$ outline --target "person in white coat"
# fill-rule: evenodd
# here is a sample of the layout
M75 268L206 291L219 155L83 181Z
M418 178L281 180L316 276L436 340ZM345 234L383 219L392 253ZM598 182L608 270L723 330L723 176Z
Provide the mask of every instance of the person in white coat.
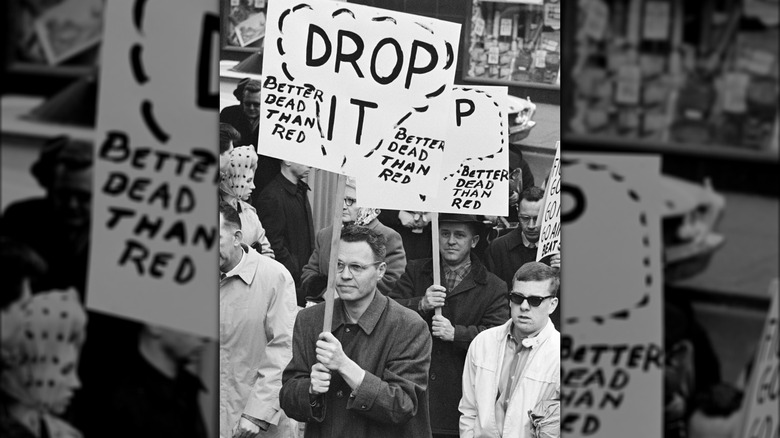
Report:
M463 372L463 394L459 404L460 418L459 425L461 438L497 437L518 438L559 437L560 410L553 407L560 404L560 336L549 316L557 307L560 281L557 270L539 262L528 262L514 274L509 300L511 319L504 324L484 331L473 340L469 348Z
M220 201L219 210L220 230L219 253L219 266L221 277L219 286L220 336L220 438L253 438L258 437L291 438L295 436L296 424L285 415L280 406L279 397L282 373L292 356L292 333L297 310L294 283L288 271L278 262L262 255L242 242L242 224L237 211L228 204Z

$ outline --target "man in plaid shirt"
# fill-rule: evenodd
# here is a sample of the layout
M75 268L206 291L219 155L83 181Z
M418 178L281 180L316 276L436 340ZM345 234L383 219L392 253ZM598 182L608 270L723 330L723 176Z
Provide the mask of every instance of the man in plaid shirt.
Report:
M472 340L479 333L489 328L503 324L510 318L506 302L507 284L489 271L472 251L478 244L481 224L474 215L454 214L440 214L439 253L441 268L440 286L433 284L433 259L409 260L404 273L388 296L405 306L416 311L428 322L433 339L429 383L431 425L434 436L458 435L458 402L461 396L461 377L467 351ZM441 315L435 315L435 308L441 308Z

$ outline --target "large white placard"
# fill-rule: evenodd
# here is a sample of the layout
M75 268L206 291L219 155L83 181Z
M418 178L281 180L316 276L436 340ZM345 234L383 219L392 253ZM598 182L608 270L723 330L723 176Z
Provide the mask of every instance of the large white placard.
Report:
M561 433L568 437L597 436L611 438L634 436L640 431L642 436L662 436L663 345L661 239L661 221L652 198L640 181L633 179L628 167L620 166L617 158L606 164L597 157L569 154L561 162L565 178L561 186L562 220L565 235L577 236L568 240L562 255L562 337L561 358L562 362ZM633 157L622 157L629 166L635 166ZM654 167L658 169L658 159L654 158Z
M446 144L443 159L441 180L434 210L442 212L507 216L509 191L508 178L508 144L507 91L506 87L471 87L455 86L451 95L452 105Z
M218 5L215 1L108 0L106 8L101 68L97 129L91 252L87 304L91 308L134 319L211 337L217 334L217 250L219 241L216 212L218 163L216 154L218 97L217 74L219 39Z
M540 240L537 245L537 253L536 260L539 261L545 257L552 254L560 253L561 237L561 218L560 214L561 208L560 194L561 186L560 157L560 140L556 144L556 151L554 160L550 170L550 174L545 185L545 192L544 196L545 202L542 211Z
M258 145L259 153L357 177L360 181L358 197L372 199L372 205L379 207L430 210L435 196L447 126L445 120L453 83L461 25L434 19L364 6L324 0L312 0L304 3L269 1L263 65L263 98ZM398 205L397 200L406 200L405 205Z
M770 288L771 304L761 336L758 343L758 349L752 369L750 384L745 400L746 408L746 415L742 432L741 438L775 438L780 436L780 376L779 372L780 356L778 321L778 282L775 278Z

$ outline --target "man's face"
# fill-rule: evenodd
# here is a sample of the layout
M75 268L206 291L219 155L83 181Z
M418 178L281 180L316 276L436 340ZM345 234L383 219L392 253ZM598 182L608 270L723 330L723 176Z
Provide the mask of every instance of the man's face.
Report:
M50 195L55 209L69 227L77 228L87 226L91 219L91 208L93 167L80 170L70 170L61 165L57 168Z
M521 200L519 204L519 210L518 215L523 234L529 242L538 242L540 234L541 217L537 223L537 220L539 213L543 207L543 200L535 201Z
M240 251L242 251L240 244L240 231L237 230L225 220L224 215L220 213L220 228L219 251L219 266L221 272L227 272L235 266L240 259Z
M342 222L347 223L356 221L359 213L359 209L358 204L356 200L356 191L354 187L347 186L345 189L345 199L342 208ZM348 199L353 201L351 206L346 205Z
M184 365L197 362L203 349L207 343L207 339L203 337L175 330L160 327L156 327L155 329L165 352L178 363Z
M554 311L558 303L558 297L546 299L537 307L532 307L526 299L519 305L510 301L510 310L511 316L515 330L523 337L532 337L538 334L544 327L548 320L549 315ZM527 297L532 296L546 297L550 295L551 279L543 281L517 281L513 282L512 292L521 294Z
M441 222L439 229L439 237L440 253L445 262L451 266L457 266L466 260L469 256L471 249L475 247L479 239L479 235L474 235L470 227L466 223Z
M296 163L291 163L290 168L292 174L300 181L302 181L306 179L312 167Z
M260 116L261 92L251 93L244 91L244 97L242 103L242 107L245 114L249 119L254 120Z
M340 298L346 302L357 302L373 298L373 293L380 278L385 274L386 264L376 262L370 246L365 242L350 242L340 241L338 263L344 269L337 274L336 289Z

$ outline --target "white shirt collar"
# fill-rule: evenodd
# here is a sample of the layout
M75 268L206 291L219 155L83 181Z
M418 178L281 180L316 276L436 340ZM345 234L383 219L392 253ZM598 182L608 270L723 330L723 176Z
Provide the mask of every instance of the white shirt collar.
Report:
M232 269L226 273L225 278L235 275L237 275L241 268L244 262L245 258L245 253L242 246L241 251L241 258L238 264Z

